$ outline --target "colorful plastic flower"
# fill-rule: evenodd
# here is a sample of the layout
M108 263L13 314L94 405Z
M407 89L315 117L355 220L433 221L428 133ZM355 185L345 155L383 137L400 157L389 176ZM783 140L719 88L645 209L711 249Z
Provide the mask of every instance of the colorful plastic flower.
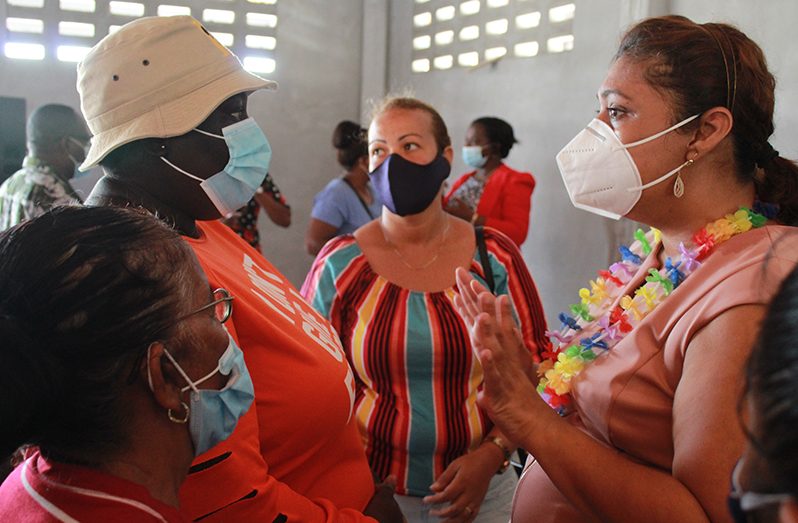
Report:
M679 248L681 256L681 264L683 264L684 271L688 273L692 272L702 264L698 261L699 253L697 250L687 248L684 243L680 243Z
M581 330L581 327L577 323L577 322L574 318L570 316L565 313L560 313L558 316L559 321L561 322L563 327L568 327L574 330Z
M631 297L627 295L621 299L620 306L626 311L632 313L637 321L641 320L643 316L641 312L638 308L639 306Z
M634 238L640 242L642 251L644 255L648 255L652 252L652 248L644 231L638 228L634 233Z
M641 257L634 253L627 247L622 245L619 248L623 261L629 262L638 265L642 264L642 260Z
M635 291L635 295L642 298L649 312L653 310L657 305L659 301L658 297L654 289L650 285L645 285Z
M554 370L557 374L562 376L564 380L569 380L584 368L584 360L578 356L571 356L565 353L560 353L557 360L554 364Z
M734 213L726 216L725 218L729 221L736 231L738 233L746 232L752 228L752 223L750 219L748 210L744 209L740 209Z
M546 387L551 389L558 395L567 394L570 390L570 383L564 380L563 377L555 367L544 374L547 381Z
M570 310L574 315L579 317L586 322L589 322L593 320L593 318L589 313L589 308L587 305L579 303L581 304L574 304L569 307Z
M674 286L672 281L652 267L649 271L649 276L646 277L645 280L650 283L659 284L662 288L666 297L673 291Z
M619 288L623 286L623 282L612 274L609 270L602 270L598 272L598 275L606 281L614 284Z

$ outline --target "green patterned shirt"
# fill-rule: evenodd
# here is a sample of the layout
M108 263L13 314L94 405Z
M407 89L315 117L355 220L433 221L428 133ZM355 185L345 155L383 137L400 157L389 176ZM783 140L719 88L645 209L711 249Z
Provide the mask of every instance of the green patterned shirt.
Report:
M22 168L0 185L0 231L5 230L23 221L37 217L56 206L81 204L82 200L67 181L62 179L48 167L32 156L26 156L23 162Z

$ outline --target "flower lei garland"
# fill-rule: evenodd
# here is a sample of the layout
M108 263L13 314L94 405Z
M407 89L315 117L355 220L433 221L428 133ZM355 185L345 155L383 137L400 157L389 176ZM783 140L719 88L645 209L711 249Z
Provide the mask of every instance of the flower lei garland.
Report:
M653 228L646 234L639 228L634 235L635 240L630 247L623 246L619 248L622 258L607 270L599 271L596 279L590 281L590 289L582 288L579 292L580 302L569 307L571 314L559 313L562 330L545 332L553 340L553 347L542 354L543 360L538 369L540 379L537 390L549 405L561 414L568 413L571 405L571 382L597 355L609 350L630 332L687 278L716 247L733 236L764 225L767 220L765 216L742 206L738 211L708 224L692 236L693 246L679 245L680 257L675 263L669 256L661 270L651 268L643 286L630 295L622 296L619 305L610 310L620 292L636 274L643 261L660 241L660 231ZM599 329L595 334L580 338L580 332L597 322Z

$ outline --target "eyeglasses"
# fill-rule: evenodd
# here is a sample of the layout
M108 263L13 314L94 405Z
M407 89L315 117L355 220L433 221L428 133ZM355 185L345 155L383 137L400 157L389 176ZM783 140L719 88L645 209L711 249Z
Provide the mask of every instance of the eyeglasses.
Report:
M741 487L740 476L742 469L743 459L739 459L732 472L732 488L731 497L739 500L739 504L742 511L746 513L752 512L768 506L780 504L792 498L789 494L781 493L763 493L746 491Z
M203 311L213 308L215 318L221 323L225 323L230 317L232 313L232 300L235 298L225 289L219 288L213 291L213 301L188 314L181 317L177 320L178 322Z

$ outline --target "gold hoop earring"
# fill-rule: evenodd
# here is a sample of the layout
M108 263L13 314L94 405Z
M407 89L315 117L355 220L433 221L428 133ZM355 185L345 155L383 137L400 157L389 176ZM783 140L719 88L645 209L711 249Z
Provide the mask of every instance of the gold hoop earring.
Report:
M189 406L185 403L181 401L181 406L185 409L185 413L183 418L179 418L175 417L171 409L167 410L168 417L171 422L179 424L184 424L188 422L190 414L190 410Z
M673 193L676 198L682 198L684 194L685 190L684 183L681 177L681 171L684 167L688 167L694 163L695 158L691 159L688 159L682 167L677 173L677 176L673 188Z

